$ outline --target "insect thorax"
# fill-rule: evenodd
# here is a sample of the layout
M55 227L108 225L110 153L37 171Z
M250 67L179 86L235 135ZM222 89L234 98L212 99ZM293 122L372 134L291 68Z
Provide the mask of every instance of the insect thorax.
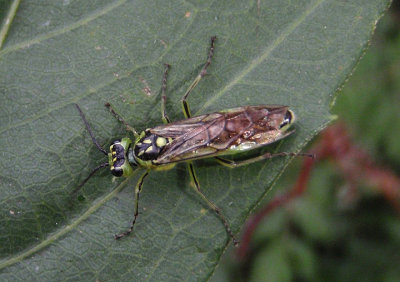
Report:
M149 131L147 129L144 133L143 131L141 135L142 136L139 140L135 145L134 149L134 153L135 157L141 160L145 161L149 161L156 160L162 152L163 148L173 140L170 138L165 138L155 134L153 134Z

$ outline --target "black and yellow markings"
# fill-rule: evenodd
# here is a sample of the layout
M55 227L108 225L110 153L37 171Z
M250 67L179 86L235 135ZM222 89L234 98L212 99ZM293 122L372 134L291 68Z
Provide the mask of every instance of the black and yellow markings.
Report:
M122 176L123 172L122 166L124 165L125 161L125 150L120 141L116 140L110 147L110 149L112 157L112 162L110 165L111 173L115 176Z
M167 142L166 138L161 137L157 137L156 142L157 147L163 147L165 146Z
M173 140L170 138L166 138L153 134L149 132L146 132L146 134L135 146L135 155L139 158L143 160L155 160L160 154L165 145L171 142Z

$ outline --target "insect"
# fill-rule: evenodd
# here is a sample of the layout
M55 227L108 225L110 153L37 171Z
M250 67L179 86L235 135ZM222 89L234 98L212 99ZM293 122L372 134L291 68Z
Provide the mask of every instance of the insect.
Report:
M102 164L93 170L89 175L72 193L76 193L99 169L109 166L112 174L117 177L130 177L134 171L140 168L144 170L135 187L135 202L134 217L129 229L115 236L116 240L128 235L132 232L138 217L139 203L139 196L145 179L151 170L170 170L178 163L186 161L191 179L197 193L219 217L224 225L227 232L233 241L234 245L239 245L227 220L220 209L202 193L192 162L194 160L213 157L220 164L230 168L234 168L277 156L288 156L307 155L283 152L274 154L266 153L246 160L234 161L222 158L221 156L239 153L265 146L290 135L294 131L289 129L295 120L295 113L287 107L289 106L269 105L245 106L192 117L187 98L190 93L204 76L213 56L216 37L211 37L211 44L207 60L200 72L184 94L181 101L186 119L172 123L166 113L166 99L167 77L170 65L165 64L161 93L161 112L164 125L158 126L144 130L140 134L131 126L113 109L109 103L105 104L112 114L118 120L134 135L134 139L127 137L117 140L112 143L108 152L101 147L95 138L89 125L80 107L76 104L77 108L93 142L99 150L108 156L108 162Z

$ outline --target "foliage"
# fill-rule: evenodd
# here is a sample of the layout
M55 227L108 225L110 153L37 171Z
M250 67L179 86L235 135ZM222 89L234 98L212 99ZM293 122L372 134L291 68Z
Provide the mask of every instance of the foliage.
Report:
M383 196L382 191L372 184L365 183L366 177L355 178L358 185L355 192L343 173L334 162L319 163L312 173L312 178L304 195L287 206L267 216L259 227L252 243L252 251L241 265L232 264L227 258L214 277L213 281L224 281L222 271L229 273L237 281L239 276L246 281L313 280L318 281L398 281L400 277L399 265L400 261L400 220L398 212ZM379 25L371 46L360 63L357 69L338 97L334 110L350 129L357 146L362 147L376 163L372 165L384 167L387 173L400 175L400 125L398 117L398 109L400 105L400 52L399 6L397 2ZM300 161L296 161L277 184L278 187L290 187L296 177L296 168ZM265 204L270 203L274 196L270 194ZM336 150L347 150L347 148L336 148ZM398 185L392 189L399 190ZM395 200L400 204L398 196Z
M82 192L85 200L71 199L70 193L97 164L104 161L93 145L73 104L78 102L84 110L98 140L105 146L113 139L126 135L124 129L104 108L104 102L110 102L122 117L140 130L160 123L160 101L159 92L164 62L172 65L169 79L167 111L173 121L182 117L179 100L204 63L211 35L218 35L216 53L207 78L201 82L189 100L195 115L247 104L289 104L298 116L296 134L272 149L296 152L331 121L330 108L335 92L351 72L365 48L377 21L388 6L389 0L323 1L267 1L104 1L21 1L0 52L1 133L0 186L0 280L7 280L120 280L204 280L210 276L229 242L223 226L216 216L207 209L190 189L188 177L184 165L172 171L151 174L146 180L140 201L141 213L133 236L117 242L113 240L113 235L129 226L133 208L132 189L137 177L123 181L115 180L105 171L99 173L87 183ZM270 189L290 159L281 158L233 170L221 168L211 161L197 162L198 174L204 193L221 207L236 233L253 208ZM2 1L0 10L11 7L10 1ZM7 21L2 13L2 31ZM279 256L280 249L275 247L276 253L272 258Z

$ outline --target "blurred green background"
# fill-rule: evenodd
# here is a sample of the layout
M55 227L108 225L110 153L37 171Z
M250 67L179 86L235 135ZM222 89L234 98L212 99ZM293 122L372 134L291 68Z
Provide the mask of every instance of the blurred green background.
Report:
M350 187L335 163L330 161L322 161L315 165L308 185L308 189L304 195L265 217L253 237L249 254L245 260L238 260L232 247L225 255L211 281L310 281L400 281L400 215L383 196L378 187L366 182L357 185L357 195L348 201L345 196ZM369 48L351 77L338 94L336 102L332 110L346 126L355 145L367 152L376 166L384 167L388 172L400 178L400 1L394 1L390 10L380 22ZM283 176L265 200L264 205L268 204L275 195L284 193L285 189L290 189L299 175L302 159L294 160Z

